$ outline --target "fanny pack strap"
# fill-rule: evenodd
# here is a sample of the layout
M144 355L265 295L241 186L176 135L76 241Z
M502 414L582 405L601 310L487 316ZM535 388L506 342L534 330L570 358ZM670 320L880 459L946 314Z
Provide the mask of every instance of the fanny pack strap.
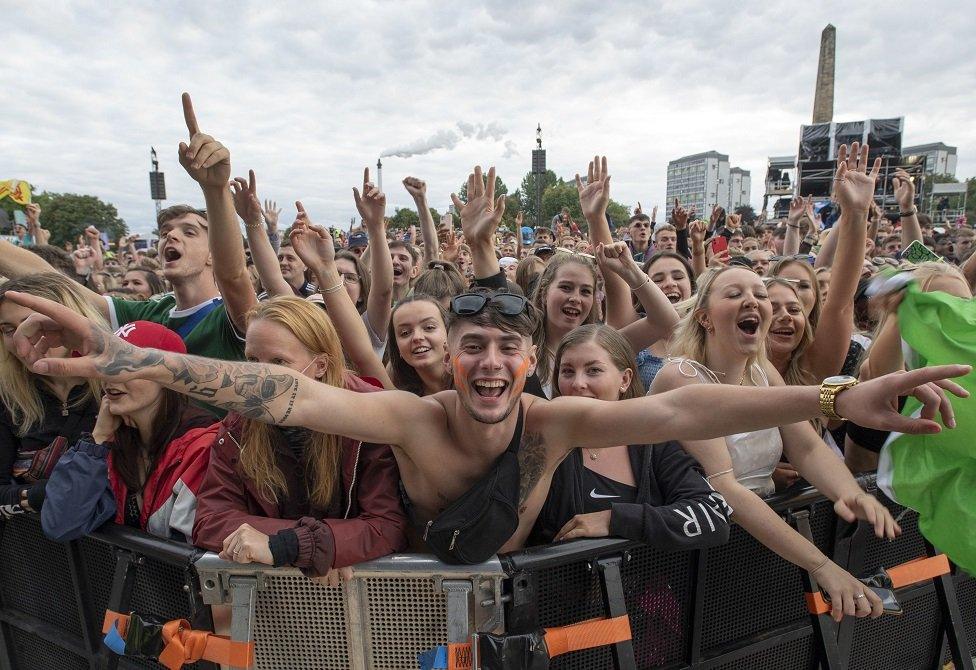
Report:
M521 400L519 400L518 415L515 431L511 440L506 450L506 452L517 454L519 450L522 438L523 430L523 424L524 414Z

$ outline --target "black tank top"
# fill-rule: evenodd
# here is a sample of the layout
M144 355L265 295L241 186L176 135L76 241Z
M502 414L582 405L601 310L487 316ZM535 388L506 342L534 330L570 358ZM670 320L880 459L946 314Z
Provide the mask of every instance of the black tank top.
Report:
M636 487L627 485L607 477L584 466L582 470L582 476L584 507L584 513L590 513L610 510L613 503L632 503L636 501L638 491Z

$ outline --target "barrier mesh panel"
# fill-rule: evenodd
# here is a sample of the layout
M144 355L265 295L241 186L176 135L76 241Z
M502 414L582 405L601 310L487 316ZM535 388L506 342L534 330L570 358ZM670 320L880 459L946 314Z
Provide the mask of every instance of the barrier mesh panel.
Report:
M933 667L933 662L938 655L942 637L939 633L940 617L937 596L932 592L903 603L904 612L902 616L883 615L877 619L858 619L855 624L849 667L859 670L889 670L893 668L919 669Z
M806 618L807 614L803 598L803 587L800 569L779 557L738 526L733 526L729 544L709 551L706 563L706 585L703 619L708 624L704 627L702 645L705 650L750 637L762 632ZM827 554L831 553L832 512L830 504L818 503L811 508L810 518L811 530L816 545ZM760 593L762 606L750 606ZM749 569L759 565L762 569Z
M685 643L684 634L687 614L685 607L690 595L690 553L664 553L649 547L639 547L631 552L631 560L623 563L621 570L623 585L633 636L633 643L638 667L653 667L681 659ZM585 564L577 563L536 573L540 623L543 627L565 625L605 615L599 578L588 570ZM552 670L584 670L612 666L609 646L572 653L552 659Z
M793 641L754 653L734 661L715 666L712 670L804 670L813 667L814 654L812 636Z
M924 540L918 530L918 514L910 510L898 521L903 531L902 535L891 542L879 539L871 532L868 537L864 551L863 567L865 572L872 572L879 566L888 568L927 555ZM905 509L885 496L882 492L878 491L876 495L881 502L889 509L893 517L897 518Z
M960 584L957 580L957 595L960 611L963 616L965 629L970 649L970 654L976 658L976 578L968 578Z
M366 578L362 580L367 602L364 615L368 621L367 644L369 651L367 657L367 667L392 670L401 668L412 670L418 667L417 653L447 643L447 615L446 594L437 589L433 580L428 578Z
M88 670L89 666L86 660L51 643L39 637L18 629L11 629L16 656L17 667L27 669Z
M262 670L344 670L349 666L346 630L345 585L334 587L313 583L301 575L268 575L267 587L257 591L255 610L254 631L256 667Z
M39 520L30 518L26 515L19 515L5 521L0 548L0 563L3 567L3 576L0 582L3 604L6 609L18 611L55 626L72 636L81 639L82 631L69 568L66 546L49 540L42 533ZM28 665L27 667L49 667Z

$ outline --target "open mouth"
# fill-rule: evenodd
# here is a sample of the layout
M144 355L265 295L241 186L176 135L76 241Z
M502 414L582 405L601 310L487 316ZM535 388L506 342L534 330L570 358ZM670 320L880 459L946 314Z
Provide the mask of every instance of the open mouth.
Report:
M665 292L665 295L669 301L673 304L680 302L682 299L680 292L676 291Z
M116 389L105 389L105 395L110 398L115 399L126 395L126 393L120 390Z
M412 349L411 352L414 356L422 356L433 350L430 346L425 345L421 345Z
M786 338L792 338L795 334L795 329L791 327L781 327L770 330L770 334L773 335Z
M394 265L393 270L394 277L399 277L403 275L404 271L402 267L400 266Z
M582 314L581 310L574 307L568 306L561 309L564 315L571 319L579 319Z
M168 247L163 251L163 256L164 262L176 262L182 258L182 254L177 250L173 247Z
M503 394L508 385L507 382L500 380L479 380L472 383L475 391L479 396L487 398L498 398Z
M758 317L750 315L742 318L736 324L739 330L751 336L755 335L759 328L760 322Z

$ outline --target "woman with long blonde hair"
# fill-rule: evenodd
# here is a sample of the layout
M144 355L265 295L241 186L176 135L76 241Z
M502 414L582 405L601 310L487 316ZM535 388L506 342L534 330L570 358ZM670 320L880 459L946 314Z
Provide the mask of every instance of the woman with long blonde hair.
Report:
M32 373L12 347L12 336L17 327L34 312L4 298L7 291L18 291L53 300L104 326L104 318L88 303L81 286L57 272L32 274L0 285L0 399L0 505L10 510L38 510L43 500L43 485L36 486L36 477L28 473L35 453L60 440L67 446L74 444L82 433L91 431L99 411L100 386L96 381L79 378L53 378ZM55 350L54 356L65 357L70 355L69 350Z
M195 545L219 552L226 560L296 566L311 576L329 576L330 582L337 582L335 570L405 548L405 520L397 492L398 473L390 446L363 444L341 436L311 432L305 429L270 425L232 414L227 417L214 445L210 466L201 493L193 537ZM287 296L260 303L249 313L245 350L249 361L283 365L321 382L360 392L380 391L346 370L339 338L329 318L319 307L300 298Z
M759 541L789 561L810 572L835 603L835 619L844 614L862 616L881 614L880 599L783 521L760 497L774 492L772 473L784 452L800 474L834 502L837 514L851 523L858 517L872 521L878 537L894 538L900 531L887 509L871 495L863 491L843 463L820 438L808 422L738 434L723 438L681 442L686 451L698 460L712 485L723 495L734 512L735 520ZM765 356L766 337L773 315L770 296L762 277L747 269L732 266L702 276L693 309L681 319L671 341L671 357L656 377L651 392L660 393L696 383L765 386L784 385L783 379Z

